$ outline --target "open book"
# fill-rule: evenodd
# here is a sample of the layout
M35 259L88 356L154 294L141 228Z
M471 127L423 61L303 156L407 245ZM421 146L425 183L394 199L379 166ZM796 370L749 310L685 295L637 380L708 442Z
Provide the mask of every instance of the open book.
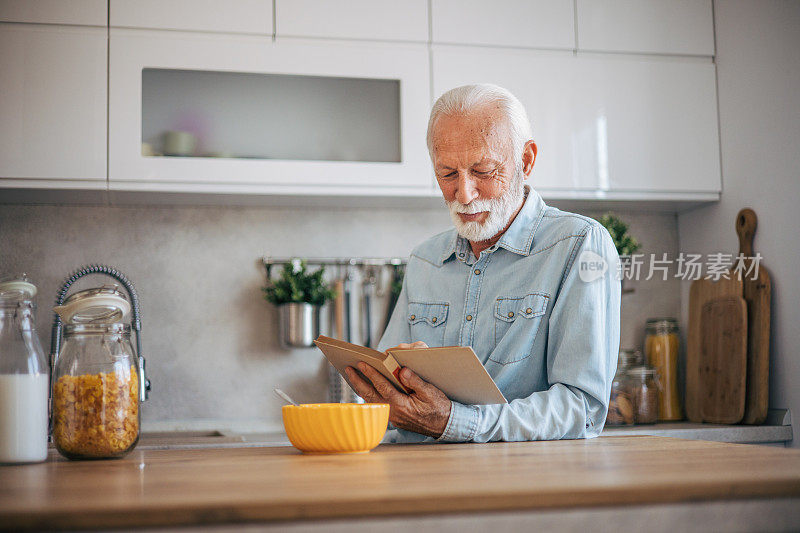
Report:
M372 366L397 388L405 393L410 392L400 383L399 372L402 367L408 367L423 379L437 387L450 399L460 403L477 405L507 403L507 401L475 354L471 347L452 347L394 350L390 350L387 354L365 347L324 336L320 336L314 341L328 360L346 380L345 368L349 366L356 368L357 362L362 361Z

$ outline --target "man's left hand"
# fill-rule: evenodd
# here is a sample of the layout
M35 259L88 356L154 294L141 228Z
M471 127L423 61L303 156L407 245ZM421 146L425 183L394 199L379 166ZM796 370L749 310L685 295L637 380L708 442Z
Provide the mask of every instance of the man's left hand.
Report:
M346 374L356 393L369 403L386 403L390 405L390 422L396 427L438 438L444 431L450 416L451 402L442 391L422 379L407 367L402 368L399 374L401 384L411 392L407 394L400 391L374 368L366 363L358 362L358 369L369 381L364 380L350 366L346 370Z

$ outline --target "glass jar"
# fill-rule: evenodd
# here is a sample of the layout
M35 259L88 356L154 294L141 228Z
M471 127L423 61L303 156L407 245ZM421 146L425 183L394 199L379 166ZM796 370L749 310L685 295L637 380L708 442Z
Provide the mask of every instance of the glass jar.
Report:
M53 440L58 451L66 457L72 459L121 457L133 449L138 441L140 424L139 395L139 380L137 358L130 341L131 326L121 322L131 309L126 299L115 288L102 287L77 293L69 297L63 306L54 308L64 321L64 341L54 368L53 391Z
M627 373L631 366L642 364L642 354L637 350L620 350L616 371L612 383L606 425L615 426L634 425L634 414L631 400L629 379Z
M678 387L677 373L680 343L678 326L676 320L672 318L657 318L646 320L645 353L647 364L657 370L661 387L659 395L659 420L666 421L675 421L683 419L682 403Z
M627 373L629 380L629 388L635 424L651 424L658 421L659 405L659 394L660 388L656 369L644 366L630 368Z
M44 461L47 457L48 439L48 411L49 369L35 329L33 298L37 288L23 275L0 280L0 463L23 463Z

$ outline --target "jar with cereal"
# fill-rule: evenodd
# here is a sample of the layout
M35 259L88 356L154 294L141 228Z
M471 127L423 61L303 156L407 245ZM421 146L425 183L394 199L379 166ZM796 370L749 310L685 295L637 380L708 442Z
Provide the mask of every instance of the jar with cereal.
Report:
M132 450L138 441L140 424L139 399L139 380L137 361L130 339L131 326L123 322L130 311L130 304L115 287L105 286L76 293L55 309L64 322L64 342L56 360L53 376L52 411L54 444L60 453L70 459L96 459L120 457Z

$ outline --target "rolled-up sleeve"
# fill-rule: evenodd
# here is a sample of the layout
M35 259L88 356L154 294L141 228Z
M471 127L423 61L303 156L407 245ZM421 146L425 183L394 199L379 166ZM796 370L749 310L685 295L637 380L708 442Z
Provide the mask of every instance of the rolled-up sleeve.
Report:
M576 242L564 271L561 284L549 318L546 363L549 388L505 404L491 405L464 405L454 402L446 429L438 440L449 442L472 442L539 440L593 437L599 435L605 422L611 385L618 355L620 330L620 284L617 273L618 256L609 234L602 226L592 224ZM597 268L599 257L606 263L606 271L595 279L586 267L591 260Z

